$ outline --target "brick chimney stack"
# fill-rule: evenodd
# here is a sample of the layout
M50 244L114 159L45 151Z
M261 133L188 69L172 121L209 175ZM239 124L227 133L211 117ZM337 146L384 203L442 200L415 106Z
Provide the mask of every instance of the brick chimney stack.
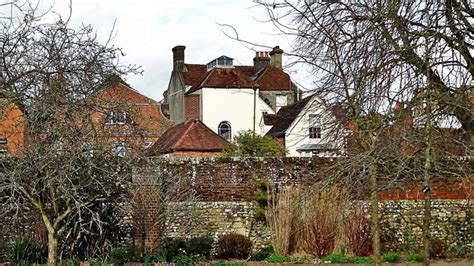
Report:
M270 53L271 59L271 66L281 69L282 69L282 57L283 51L279 46L275 46Z
M267 52L263 52L257 51L255 56L253 60L254 64L254 74L256 74L266 67L270 65L270 60L269 53Z
M173 70L182 71L184 67L185 53L184 54L185 46L179 45L172 48L173 56Z

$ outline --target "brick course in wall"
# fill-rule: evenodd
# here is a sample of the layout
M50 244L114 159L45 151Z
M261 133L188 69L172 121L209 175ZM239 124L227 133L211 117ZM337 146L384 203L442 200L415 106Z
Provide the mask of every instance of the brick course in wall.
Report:
M185 108L185 120L196 119L200 119L200 95L186 95L185 98L184 102Z

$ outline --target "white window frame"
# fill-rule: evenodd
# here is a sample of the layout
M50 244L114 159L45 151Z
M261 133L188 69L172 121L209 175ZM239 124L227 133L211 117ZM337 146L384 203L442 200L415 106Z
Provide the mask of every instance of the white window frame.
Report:
M232 127L229 121L223 121L219 123L218 128L218 135L227 140L227 141L231 141L232 137ZM224 130L227 132L222 132ZM227 127L228 128L223 128L223 127Z
M308 125L309 123L308 131L308 135L310 139L321 139L322 137L322 130L321 115L311 114L308 117Z
M120 125L131 124L134 122L133 121L129 113L125 111L118 111L114 110L110 112L106 118L106 124L113 125Z

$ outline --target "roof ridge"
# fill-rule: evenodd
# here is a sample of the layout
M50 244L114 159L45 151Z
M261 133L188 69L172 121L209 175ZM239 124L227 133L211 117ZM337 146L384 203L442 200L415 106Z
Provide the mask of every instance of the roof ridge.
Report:
M196 120L189 120L182 123L186 124L185 125L189 123L190 121L190 123L187 127L185 131L183 132L178 140L175 144L176 145L172 145L178 147L181 142L183 141L183 137L186 136L186 135L195 124Z

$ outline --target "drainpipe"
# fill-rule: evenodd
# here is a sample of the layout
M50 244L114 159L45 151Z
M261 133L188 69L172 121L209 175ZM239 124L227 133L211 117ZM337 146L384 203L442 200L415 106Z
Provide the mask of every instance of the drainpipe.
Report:
M256 116L256 89L254 85L254 83L252 86L254 94L253 111L253 136L255 136L255 132Z

